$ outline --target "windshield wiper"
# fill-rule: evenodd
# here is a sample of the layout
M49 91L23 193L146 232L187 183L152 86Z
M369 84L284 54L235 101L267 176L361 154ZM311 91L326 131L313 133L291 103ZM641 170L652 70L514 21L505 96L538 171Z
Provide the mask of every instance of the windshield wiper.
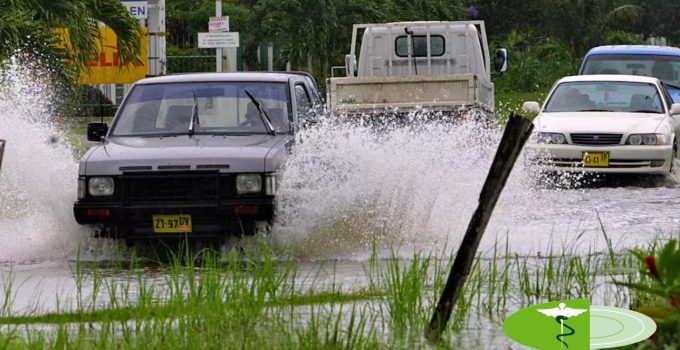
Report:
M612 112L611 110L605 109L582 109L577 111L581 112Z
M200 126L200 122L198 112L198 104L196 95L195 91L192 92L193 96L193 102L192 113L188 132L189 136L193 135L194 133L195 124Z
M276 131L272 125L271 120L264 109L262 107L261 103L245 88L244 91L254 104L258 110L260 118L264 125L267 132L273 136L276 136Z

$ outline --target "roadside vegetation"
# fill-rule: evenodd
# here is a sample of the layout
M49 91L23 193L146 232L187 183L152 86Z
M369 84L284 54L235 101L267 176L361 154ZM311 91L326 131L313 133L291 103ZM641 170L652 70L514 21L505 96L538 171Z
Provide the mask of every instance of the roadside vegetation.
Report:
M445 282L453 258L448 254L432 255L416 253L409 259L379 259L375 253L364 265L364 283L345 285L313 275L303 275L296 261L262 243L253 250L234 249L225 253L204 251L194 255L182 253L168 264L152 264L133 257L127 262L88 263L76 261L72 273L76 287L76 301L65 301L57 312L43 313L38 307L21 315L12 311L13 282L11 272L4 280L4 298L0 310L0 343L4 348L19 349L39 348L100 349L129 348L198 348L337 349L428 348L422 333ZM561 247L542 256L521 256L512 252L507 242L500 242L476 259L471 274L459 299L441 347L484 348L496 344L508 344L497 327L509 313L533 304L562 299L589 298L594 303L639 308L659 302L660 286L654 271L648 273L649 259L636 259L661 254L656 272L676 286L672 263L679 257L676 245L663 247L660 240L634 251L576 254L574 247ZM674 309L654 309L676 328L663 328L655 340L644 343L648 349L662 348L659 342L677 338L677 296L662 294Z
M438 0L411 1L401 0L378 1L374 0L330 0L301 2L290 0L241 0L222 4L224 15L230 16L231 30L240 32L242 42L238 52L241 68L248 70L266 69L266 61L258 57L261 49L272 42L274 49L274 69L283 71L289 63L292 69L311 71L323 87L332 67L344 65L344 55L348 53L352 24L360 23L429 20L484 20L492 47L506 47L509 52L509 68L504 75L495 79L498 101L512 104L514 99L504 99L507 94L526 93L545 93L555 80L566 75L575 74L583 56L590 47L607 44L641 44L651 37L665 37L669 46L680 43L680 31L674 25L674 15L680 11L680 3L658 0L580 0L504 2L485 0L442 2ZM61 90L71 96L60 101L77 101L60 112L67 116L84 110L77 105L102 103L98 98L80 92L72 86L87 57L92 57L97 39L95 28L98 20L111 27L118 34L122 64L131 61L139 52L138 42L141 32L135 21L117 0L43 1L18 1L0 0L0 7L7 10L0 14L0 41L4 42L0 54L0 62L20 52L56 66L50 73L60 77ZM187 1L179 0L167 2L167 22L168 56L193 57L207 53L196 48L196 33L207 30L207 17L214 15L214 0ZM168 61L170 72L199 71L206 64L205 60ZM67 28L75 50L71 52L60 49L57 28ZM184 66L188 62L194 62L197 66Z

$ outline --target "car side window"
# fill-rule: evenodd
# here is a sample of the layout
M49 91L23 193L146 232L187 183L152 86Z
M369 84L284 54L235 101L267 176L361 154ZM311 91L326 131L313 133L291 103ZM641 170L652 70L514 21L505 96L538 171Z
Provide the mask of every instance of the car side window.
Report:
M310 99L305 88L302 84L295 84L295 92L297 104L297 109L298 115L303 115L309 112L309 111L312 106Z

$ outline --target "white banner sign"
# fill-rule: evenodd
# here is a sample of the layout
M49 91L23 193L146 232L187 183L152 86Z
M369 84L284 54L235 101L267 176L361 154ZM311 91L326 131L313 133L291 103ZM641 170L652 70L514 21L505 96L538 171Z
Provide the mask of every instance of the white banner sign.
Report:
M136 19L146 19L148 15L148 10L147 1L129 0L120 0L120 1Z
M209 30L210 33L229 32L229 17L227 16L220 16L218 17L210 17L209 20L208 24Z
M235 47L239 47L239 32L225 32L221 33L198 33L198 44L199 48L216 48Z

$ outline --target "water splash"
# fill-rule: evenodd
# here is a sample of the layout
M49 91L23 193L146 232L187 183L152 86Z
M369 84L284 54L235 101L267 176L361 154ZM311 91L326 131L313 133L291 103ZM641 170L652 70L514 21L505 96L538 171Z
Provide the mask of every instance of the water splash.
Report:
M63 140L56 124L55 105L55 93L48 74L39 68L20 64L18 58L13 58L2 71L3 80L0 86L0 138L7 140L3 164L0 173L0 261L31 261L63 257L73 251L77 245L87 237L87 232L76 223L73 217L72 208L76 195L77 163L70 148Z
M293 247L297 257L305 259L366 259L376 249L384 256L391 256L397 248L397 256L410 257L414 251L429 253L447 252L457 247L477 204L479 194L502 134L501 130L476 122L454 123L437 122L427 118L426 124L418 120L376 126L372 123L333 123L327 121L300 133L293 153L282 173L277 204L277 223L274 228L274 242L287 248ZM573 173L554 176L543 174L535 167L525 162L523 153L516 164L496 207L481 246L482 252L491 249L497 239L503 244L507 238L513 252L528 254L560 250L567 246L580 252L605 249L600 220L619 249L650 240L661 232L668 233L680 227L680 219L672 212L673 204L678 202L675 188L663 186L654 188L599 186L599 177Z
M406 124L384 123L380 128L362 122L338 124L328 123L302 131L297 141L295 151L283 171L278 203L278 223L274 231L275 240L282 245L297 245L301 256L313 258L347 256L359 259L370 254L372 249L404 248L404 254L408 255L417 250L457 243L460 236L452 233L462 230L477 203L478 195L502 132L475 122L462 123L410 120Z

